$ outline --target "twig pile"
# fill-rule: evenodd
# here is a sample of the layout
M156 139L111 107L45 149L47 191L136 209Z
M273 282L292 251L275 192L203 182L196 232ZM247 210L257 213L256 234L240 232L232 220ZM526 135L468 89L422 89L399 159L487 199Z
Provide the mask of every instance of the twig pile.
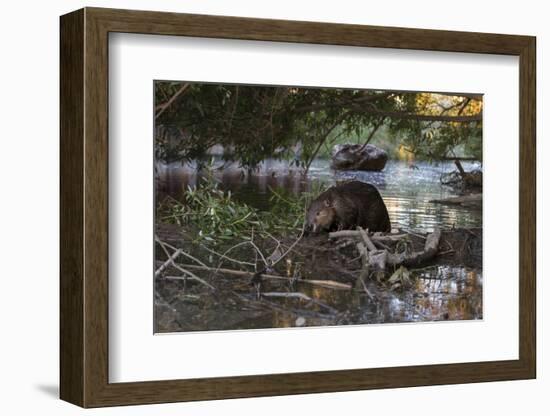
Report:
M390 267L395 268L401 266L417 266L434 257L438 252L439 242L441 238L441 229L436 229L426 237L426 242L422 251L413 251L406 249L400 252L390 250L389 245L408 240L408 234L385 235L369 235L368 231L360 228L356 231L351 230L334 232L329 234L329 239L350 238L355 240L356 247L361 257L364 269L378 271L383 271Z

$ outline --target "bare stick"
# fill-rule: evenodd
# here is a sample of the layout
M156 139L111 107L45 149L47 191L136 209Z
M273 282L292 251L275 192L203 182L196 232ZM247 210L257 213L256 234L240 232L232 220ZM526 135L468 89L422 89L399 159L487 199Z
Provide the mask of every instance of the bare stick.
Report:
M361 232L354 230L343 230L341 231L329 232L329 239L346 238L361 238ZM389 242L395 242L407 237L407 234L397 234L393 235L373 235L369 237L372 241Z
M248 262L239 260L217 252L214 250L206 246L201 244L200 246L207 251L218 256L223 259L225 259L231 262L238 264L251 266L255 266L255 263Z
M182 249L177 249L155 272L154 276L157 277L170 265L171 265L174 260L182 253Z
M337 244L334 248L337 250L339 250L350 246L355 244L355 241L351 240L345 240Z
M358 242L357 244L356 242L356 246L361 258L363 266L368 265L368 252L365 246L362 242Z
M175 250L179 250L181 255L185 256L199 264L203 266L207 265L201 261L193 256L180 249L176 249L175 247L171 246L166 243L162 242L158 237L159 236L155 236L155 240L164 248L167 247L171 248ZM166 249L164 253L167 253Z
M382 116L377 123L376 123L365 142L358 150L357 152L359 153L363 151L364 149L374 136L374 135L381 126L383 123L385 119L385 116Z
M356 245L358 251L361 257L362 267L362 269L359 278L361 280L369 275L369 254L367 249L363 243L364 242L358 242Z
M265 266L267 266L269 265L266 259L261 251L257 245L251 240L248 242L253 246L256 251L260 256Z
M266 261L264 256L259 249L253 242L249 241L244 241L242 242L237 244L231 247L224 252L221 257L224 258L231 251L241 246L251 244L259 255L260 255L265 265L267 266L267 261ZM221 269L221 266L223 262L219 262L217 270L216 268L216 272Z
M313 299L308 296L300 292L264 292L261 296L268 297L274 297L293 298L297 298L309 301Z
M166 103L161 104L157 106L156 110L159 110L157 114L155 115L155 119L159 118L162 113L179 97L189 86L189 84L185 83Z
M373 240L374 244L378 247L382 249L384 249L388 251L391 251L390 247L385 244L382 242L377 240Z
M200 278L193 273L181 267L175 263L170 264L178 270L187 276L187 278L183 277L178 278L174 276L170 276L171 279L178 279L185 280L187 279L194 280L208 287L213 290L216 288L204 280Z
M299 280L299 282L314 285L320 286L328 288L345 289L351 289L351 285L344 283L334 281L330 280L317 280L311 279L313 280Z
M394 266L407 265L405 266L418 265L432 258L437 254L439 243L441 236L441 230L437 228L427 236L423 251L408 253L404 252L399 254L388 253L387 258L387 263Z
M358 279L362 285L364 291L367 295L371 301L373 301L375 300L373 295L371 294L366 285L362 277L360 276L359 275Z
M171 257L164 243L157 239L157 241L167 256L171 266L175 268L191 279L197 281L210 288L214 290L215 290L215 287L211 285L191 272L185 269L184 269L175 263L175 262ZM198 266L201 267L207 267L205 266ZM186 280L183 277L182 280ZM182 251L180 254L184 253Z
M292 250L299 242L303 237L305 232L306 226L306 221L304 221L300 235L288 249L288 250L281 255L281 257L271 264L271 267L273 267L291 252Z
M384 249L385 250L379 250L369 253L369 266L373 266L375 270L380 271L381 271L385 270L386 266L388 251Z
M246 271L237 270L222 268L205 267L188 264L181 265L187 269L212 271L218 273L244 277L251 277L255 275L255 273ZM342 289L349 290L353 287L349 284L328 280L307 280L303 279L298 282L316 286L320 286L333 289ZM273 280L281 280L288 281L293 279L291 278L281 276L262 273L260 277Z
M376 248L372 241L370 239L366 231L363 229L359 227L358 226L358 230L365 244L365 245L369 251L376 251Z
M278 249L282 244L281 241L280 241L276 238L270 233L266 231L262 231L262 233L266 235L270 238L275 242L277 243L277 245L274 251Z

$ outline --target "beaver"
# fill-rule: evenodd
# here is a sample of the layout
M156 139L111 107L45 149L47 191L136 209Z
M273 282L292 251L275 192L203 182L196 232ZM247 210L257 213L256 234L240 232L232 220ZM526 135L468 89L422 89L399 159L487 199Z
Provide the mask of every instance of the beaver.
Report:
M373 185L358 181L351 181L343 184L334 186L319 195L309 206L306 217L308 229L314 233L321 231L330 231L348 229L353 229L359 226L373 232L391 232L391 224L386 206L378 190Z

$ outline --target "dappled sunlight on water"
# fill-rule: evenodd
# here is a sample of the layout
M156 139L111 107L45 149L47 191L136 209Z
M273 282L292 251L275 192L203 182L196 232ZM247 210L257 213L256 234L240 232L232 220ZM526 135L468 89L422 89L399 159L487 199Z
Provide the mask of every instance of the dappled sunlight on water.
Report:
M337 290L313 286L298 282L295 289L313 299L321 305L328 305L334 310L328 314L324 306L312 305L306 300L289 298L276 301L268 299L275 308L268 311L249 310L221 303L215 297L205 297L199 306L195 301L184 298L171 302L179 322L197 321L195 326L184 326L186 331L203 330L245 329L264 328L282 328L302 326L323 326L446 321L483 319L482 294L482 271L459 267L437 266L430 269L412 273L412 286L396 291L390 290L371 280L365 282L375 298L368 297L362 290ZM233 286L245 298L254 301L256 297L249 284ZM280 292L289 290L279 287ZM176 332L182 329L171 329Z
M422 321L451 320L469 320L482 318L482 275L480 271L459 267L437 266L429 269L413 273L413 280L412 287L399 291L385 292L379 291L377 300L373 301L360 292L337 291L320 288L301 289L311 297L336 306L344 310L351 305L351 312L347 320L352 324ZM376 293L377 287L374 282L368 282L372 292Z

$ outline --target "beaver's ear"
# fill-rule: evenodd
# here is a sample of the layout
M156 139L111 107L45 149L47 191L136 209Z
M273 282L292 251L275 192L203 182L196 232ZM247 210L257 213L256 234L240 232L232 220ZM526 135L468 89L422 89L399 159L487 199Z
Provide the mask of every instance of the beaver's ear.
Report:
M326 207L330 207L332 206L332 202L328 199L326 199L325 198L324 203Z

